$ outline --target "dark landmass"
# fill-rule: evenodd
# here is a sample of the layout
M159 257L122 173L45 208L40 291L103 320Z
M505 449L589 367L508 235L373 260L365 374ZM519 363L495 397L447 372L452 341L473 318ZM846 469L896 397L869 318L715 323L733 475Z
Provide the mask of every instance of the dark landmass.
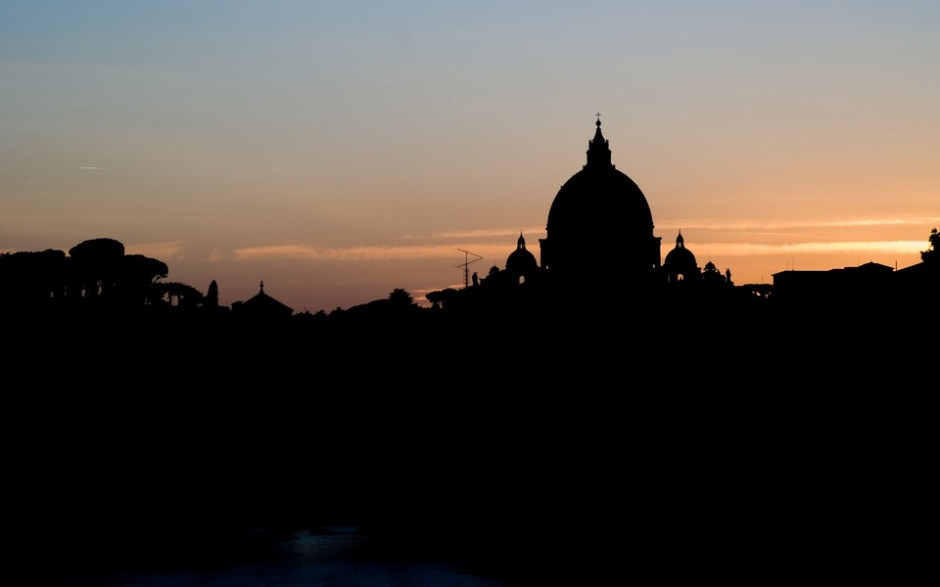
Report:
M558 287L543 276L528 283L497 280L428 296L434 307L420 308L406 291L395 289L387 299L328 313L296 314L263 292L235 308L218 307L214 282L206 296L186 285L162 283L167 267L157 260L123 255L123 245L103 238L73 249L99 260L79 272L82 254L0 256L8 460L6 466L12 560L46 572L37 582L97 569L197 567L264 554L263 542L293 530L339 524L359 528L390 554L427 553L458 544L473 564L525 584L581 583L595 572L599 582L612 575L729 579L899 577L924 567L933 510L939 312L935 230L922 264L904 272L866 266L784 291L735 286L719 278L700 286L639 288L629 282L604 290Z
M403 548L427 548L429 536L488 537L473 548L481 561L505 574L557 578L568 570L626 564L663 573L720 573L724 565L784 566L792 571L823 563L835 573L917 562L925 549L912 531L927 513L936 359L935 316L913 311L854 308L818 315L758 308L745 311L649 317L585 312L540 321L518 313L489 320L387 318L335 328L295 323L244 325L226 319L153 313L15 317L7 328L11 502L22 547L52 561L51 574L63 569L204 563L249 553L250 529L352 524ZM559 534L584 536L574 551L552 539Z

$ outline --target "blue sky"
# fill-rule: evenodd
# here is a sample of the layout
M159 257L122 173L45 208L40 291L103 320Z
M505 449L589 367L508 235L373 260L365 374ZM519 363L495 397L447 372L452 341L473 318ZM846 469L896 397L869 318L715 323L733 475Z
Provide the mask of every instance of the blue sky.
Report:
M868 262L905 266L915 262L940 214L940 2L907 1L523 2L105 1L0 2L0 251L66 249L84 240L107 236L168 263L171 279L204 289L217 279L223 303L248 298L264 278L267 292L300 311L347 307L384 296L401 286L422 300L425 291L462 284L460 248L483 255L480 265L502 267L521 230L535 254L557 188L581 167L598 110L617 166L639 184L650 204L665 256L680 230L702 266L709 259L740 283L770 282L772 273L787 269L824 269Z

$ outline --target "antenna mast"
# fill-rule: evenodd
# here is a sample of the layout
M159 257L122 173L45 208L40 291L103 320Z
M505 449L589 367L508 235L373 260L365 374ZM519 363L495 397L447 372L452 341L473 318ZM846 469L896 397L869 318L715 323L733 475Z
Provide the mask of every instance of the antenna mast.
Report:
M470 278L469 273L469 265L473 263L482 259L483 257L474 253L461 249L456 249L465 254L465 263L456 266L463 269L464 277L464 284L465 288L469 287ZM472 255L477 258L471 260L469 257Z

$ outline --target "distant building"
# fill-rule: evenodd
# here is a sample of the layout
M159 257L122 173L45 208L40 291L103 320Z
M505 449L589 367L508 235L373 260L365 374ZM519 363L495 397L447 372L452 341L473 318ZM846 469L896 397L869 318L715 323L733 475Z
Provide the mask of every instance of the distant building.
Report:
M777 303L796 304L840 304L868 300L875 300L891 294L893 269L889 266L871 262L859 266L818 271L796 270L787 270L773 274L773 298Z
M244 302L235 302L232 306L232 311L233 315L243 319L258 320L265 320L263 321L289 319L293 314L293 309L265 293L263 280L260 284L259 293Z
M933 310L935 316L940 312L940 262L922 262L905 268L899 269L894 273L895 291L899 301L914 305L922 305Z

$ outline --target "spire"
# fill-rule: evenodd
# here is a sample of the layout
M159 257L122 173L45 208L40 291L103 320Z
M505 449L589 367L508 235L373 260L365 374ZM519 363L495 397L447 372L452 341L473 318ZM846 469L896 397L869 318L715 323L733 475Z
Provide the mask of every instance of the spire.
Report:
M262 279L260 282L260 292L258 293L263 293L264 284Z
M525 249L525 241L523 237L522 232L520 232L520 235L517 241L517 249Z
M681 228L678 232L678 235L676 241L676 248L684 248L684 239L681 234Z
M604 137L601 130L600 112L597 113L596 130L593 140L589 141L589 147L587 153L587 164L585 167L595 166L599 168L606 166L612 166L611 161L611 152L609 148L608 142Z

